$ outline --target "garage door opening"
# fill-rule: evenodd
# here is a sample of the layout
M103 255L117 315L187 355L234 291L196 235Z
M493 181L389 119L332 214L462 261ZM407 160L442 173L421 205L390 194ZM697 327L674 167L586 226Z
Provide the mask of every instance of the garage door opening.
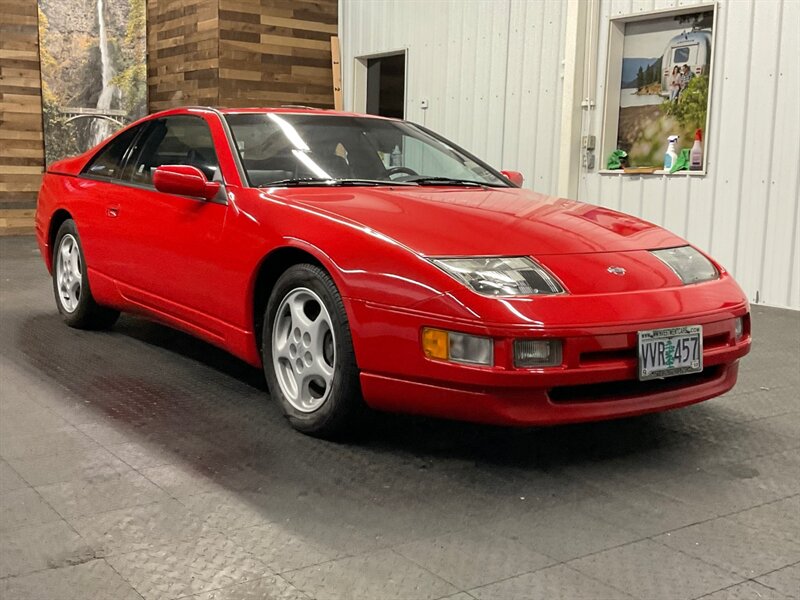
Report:
M405 96L405 76L406 56L404 52L366 59L366 113L395 118L404 118Z

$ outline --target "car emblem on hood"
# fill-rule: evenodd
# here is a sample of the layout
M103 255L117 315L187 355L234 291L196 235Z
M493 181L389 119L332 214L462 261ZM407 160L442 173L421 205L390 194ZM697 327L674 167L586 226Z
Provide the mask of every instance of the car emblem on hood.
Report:
M626 274L626 269L616 266L609 266L607 269L608 272L615 275L621 276Z

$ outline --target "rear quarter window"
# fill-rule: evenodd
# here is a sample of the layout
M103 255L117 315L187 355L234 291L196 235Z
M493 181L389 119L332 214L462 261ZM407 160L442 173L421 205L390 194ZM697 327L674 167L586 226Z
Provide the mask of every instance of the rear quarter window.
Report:
M141 129L142 125L138 125L122 133L112 140L96 154L84 170L83 173L90 176L107 179L117 179L121 177L126 153L131 144Z

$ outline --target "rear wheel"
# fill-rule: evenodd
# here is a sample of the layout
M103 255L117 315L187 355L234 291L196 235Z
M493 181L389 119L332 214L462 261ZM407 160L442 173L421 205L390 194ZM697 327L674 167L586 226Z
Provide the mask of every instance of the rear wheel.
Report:
M348 320L341 297L334 283L326 272L315 265L301 264L291 267L277 280L267 305L262 335L263 363L271 396L279 401L290 423L299 431L321 437L338 437L352 430L364 410Z
M119 312L99 305L95 302L90 290L85 260L76 226L73 220L67 219L60 227L55 237L52 274L53 288L57 306L67 325L81 329L104 329L112 326L119 317Z

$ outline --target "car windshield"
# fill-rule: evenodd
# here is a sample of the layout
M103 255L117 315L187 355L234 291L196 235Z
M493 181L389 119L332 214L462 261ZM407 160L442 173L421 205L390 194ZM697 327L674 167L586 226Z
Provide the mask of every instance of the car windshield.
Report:
M305 113L238 113L225 115L250 186L261 187L292 185L474 185L506 187L508 183L488 166L449 143L410 123L376 118Z

